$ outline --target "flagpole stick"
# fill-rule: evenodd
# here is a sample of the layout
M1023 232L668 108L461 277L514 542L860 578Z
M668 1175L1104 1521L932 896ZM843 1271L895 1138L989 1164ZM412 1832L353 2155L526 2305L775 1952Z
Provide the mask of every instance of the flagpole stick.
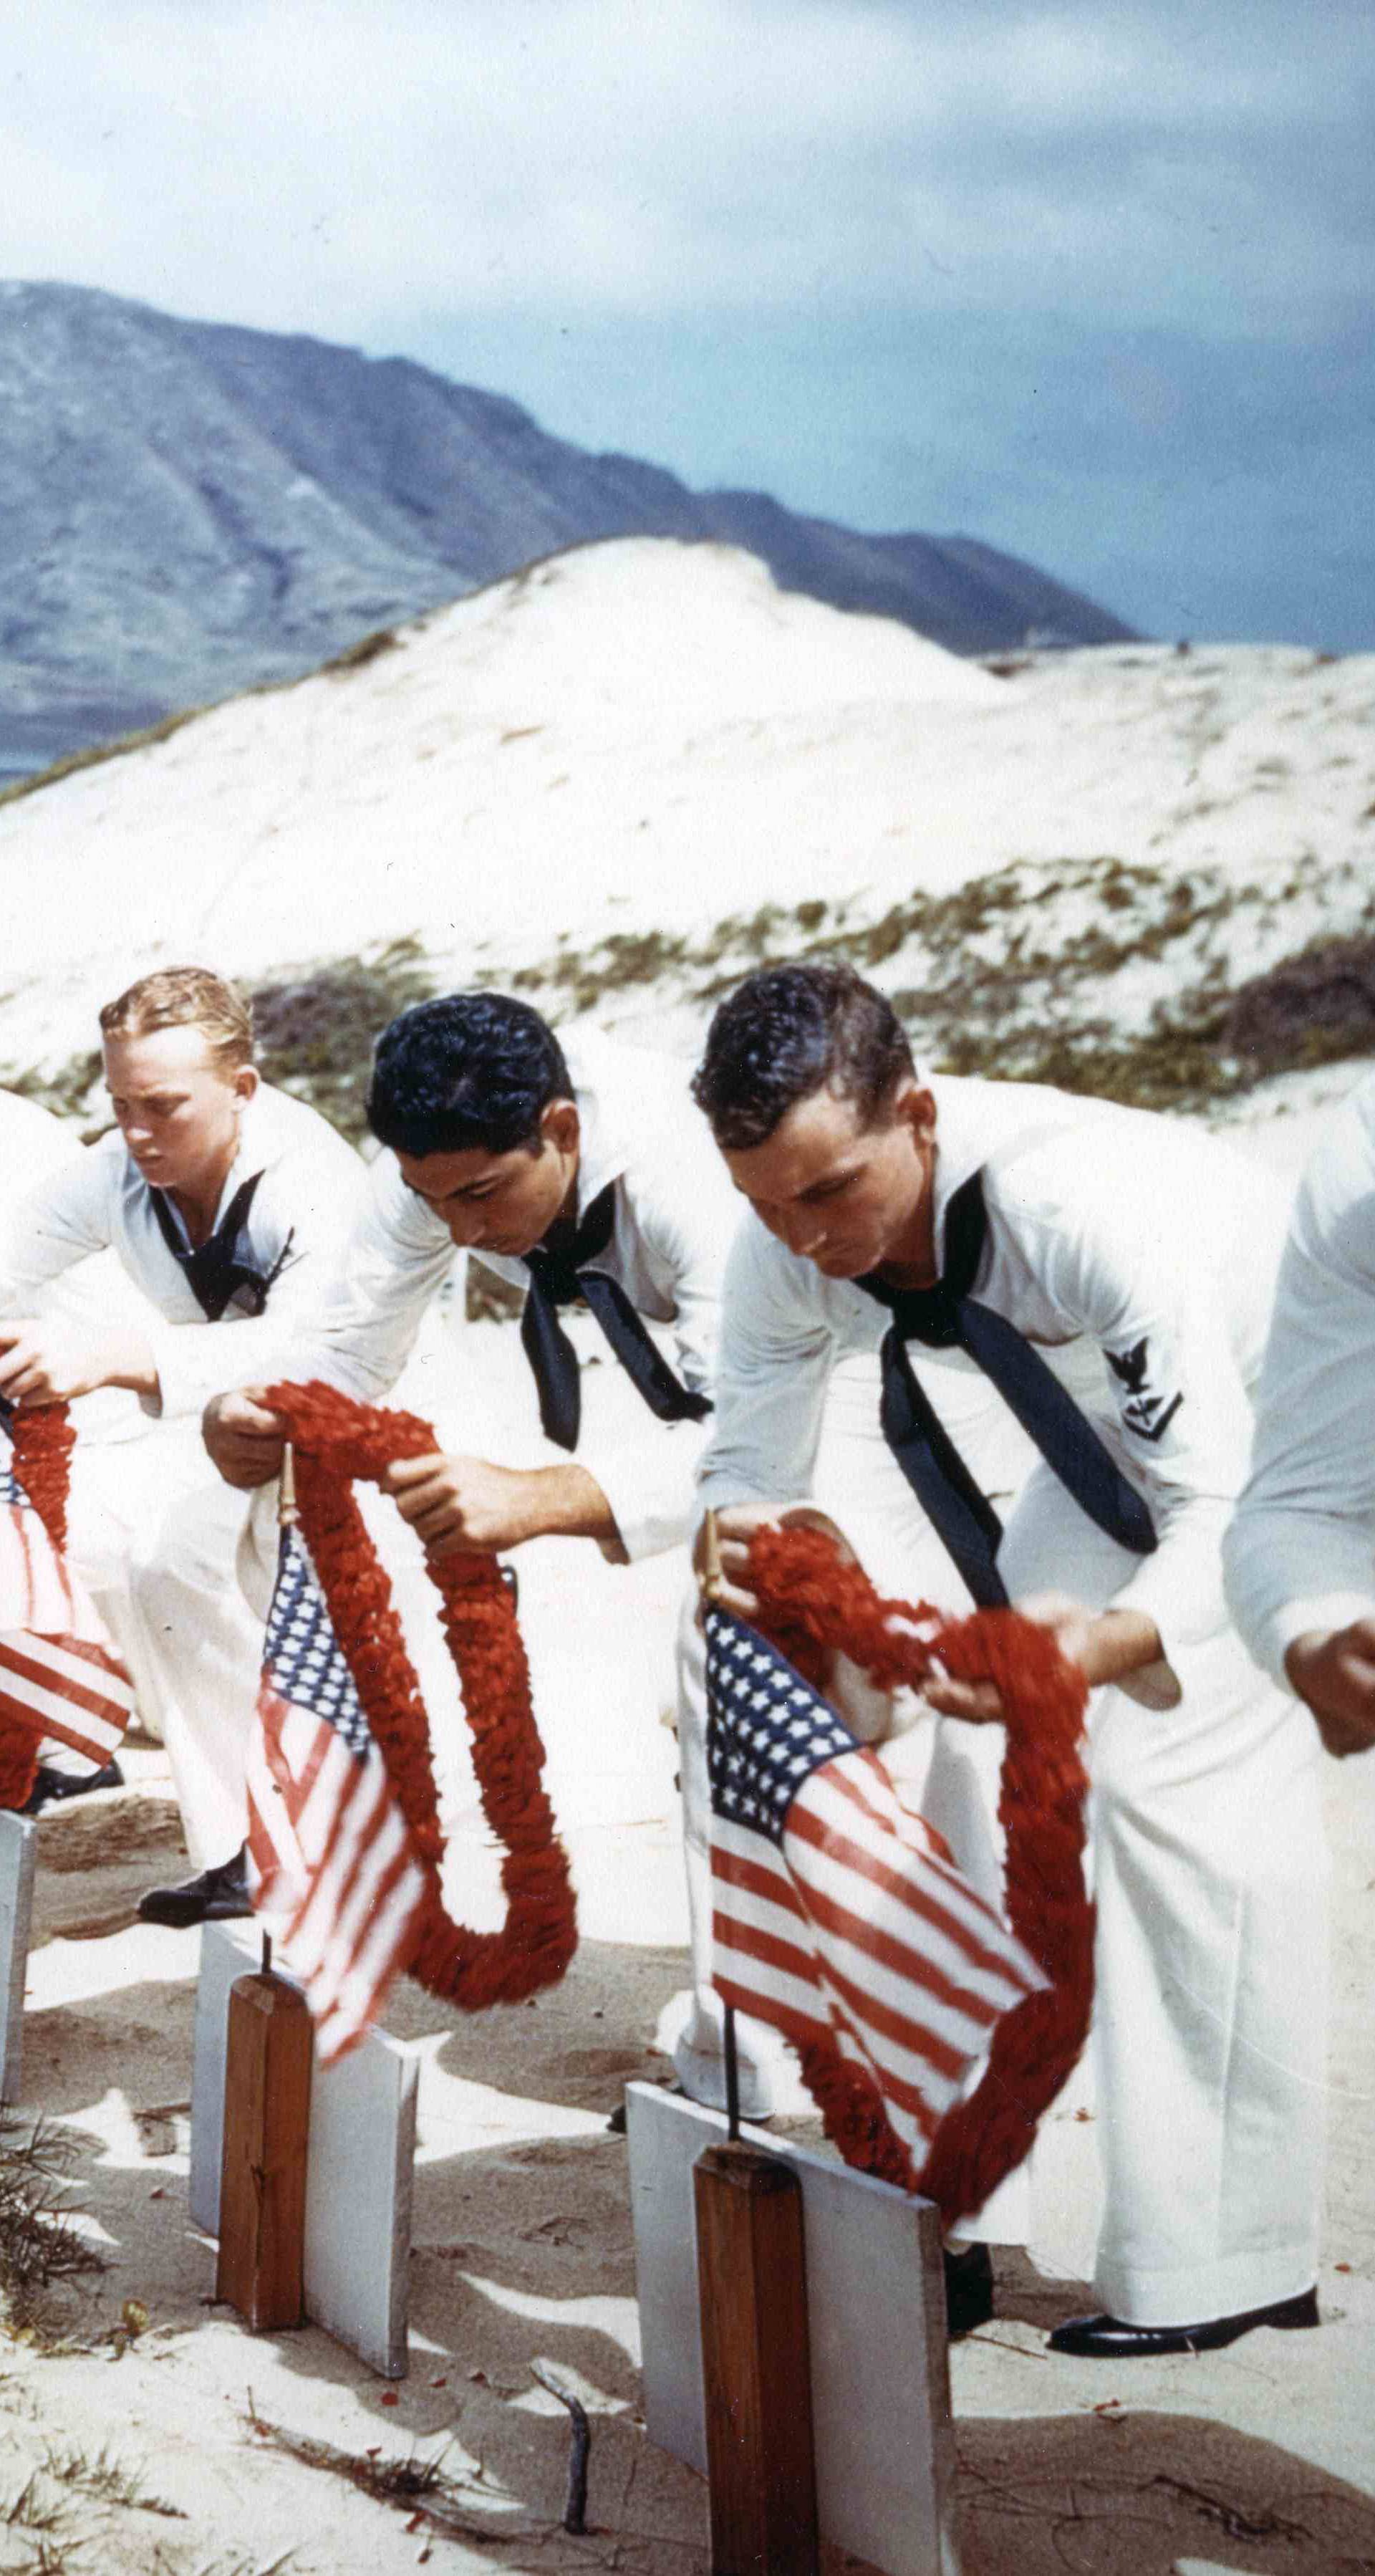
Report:
M701 1567L699 1577L699 1589L704 1602L713 1606L721 1601L724 1591L724 1577L721 1559L718 1514L709 1507L704 1516Z
M264 1930L260 1971L237 1978L230 1990L225 2057L225 2088L216 2297L235 2307L253 2331L297 2326L304 2322L303 2287L306 2183L314 2028L303 1994L273 1970L271 1936ZM289 1443L283 1454L277 1516L283 1532L297 1523L293 1452Z
M709 2495L711 2576L818 2576L819 2561L802 2202L798 2175L783 2159L741 2141L738 2054L734 2007L723 2000L728 2138L699 2155L693 2173ZM703 1604L728 1610L716 1514L706 1512L698 1575Z
M739 2075L735 2007L727 2002L724 2006L724 2060L728 2130L728 2139L733 2143L740 2139Z

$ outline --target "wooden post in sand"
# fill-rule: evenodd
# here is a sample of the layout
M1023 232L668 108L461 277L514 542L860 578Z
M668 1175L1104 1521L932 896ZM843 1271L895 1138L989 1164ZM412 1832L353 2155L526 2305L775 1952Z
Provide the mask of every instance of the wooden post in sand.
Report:
M237 2308L252 2330L297 2326L304 2322L303 2268L313 2035L312 2018L301 1992L270 1971L271 1944L264 1936L262 1971L238 1978L231 1989L227 2031L219 2241L216 2296ZM283 1461L279 1521L283 1527L296 1518L290 1447Z
M783 2161L740 2141L732 2012L726 2011L730 2137L699 2155L693 2170L705 2400L712 2576L817 2576L819 2561L802 2199L798 2177ZM707 1513L701 1590L708 1603L719 1598L722 1579L715 1516Z

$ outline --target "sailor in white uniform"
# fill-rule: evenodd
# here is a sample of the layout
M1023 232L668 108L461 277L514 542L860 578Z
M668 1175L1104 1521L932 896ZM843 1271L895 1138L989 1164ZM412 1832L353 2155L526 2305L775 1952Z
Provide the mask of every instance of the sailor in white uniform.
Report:
M751 1208L728 1272L715 1427L701 1490L723 1515L726 1573L740 1585L750 1527L808 1486L827 1375L846 1353L881 1350L885 1435L975 1598L1014 1601L1046 1621L1097 1689L1092 1721L1092 1825L1098 1914L1096 2051L1106 2203L1095 2278L1104 2313L1056 2329L1057 2349L1118 2358L1228 2343L1255 2325L1314 2325L1322 2137L1326 1874L1312 1729L1297 1706L1254 1666L1228 1623L1220 1586L1220 1541L1247 1463L1250 1405L1286 1216L1272 1183L1218 1142L1155 1117L1030 1086L918 1076L891 1007L845 968L765 969L719 1009L694 1088ZM945 1439L926 1396L924 1347L956 1344L977 1359L1042 1453L1004 1530ZM933 1679L926 1699L949 1717L997 1719L996 1693Z
M1238 1627L1261 1666L1308 1704L1328 1751L1343 1756L1375 1747L1375 1083L1373 1076L1336 1112L1301 1182L1281 1270L1258 1396L1254 1465L1225 1544L1228 1597Z
M78 1458L71 1542L75 1561L100 1600L133 1673L140 1706L165 1738L196 1876L188 1889L144 1899L151 1920L189 1921L246 1907L238 1861L245 1830L243 1771L263 1636L239 1595L234 1559L245 1508L209 1472L198 1437L201 1406L235 1366L227 1347L243 1343L269 1378L319 1270L332 1269L366 1176L358 1156L309 1106L262 1085L251 1060L251 1022L244 1002L215 976L193 967L146 977L101 1012L106 1075L117 1127L94 1148L76 1153L7 1207L0 1231L0 1310L14 1320L0 1328L0 1389L22 1404L46 1404L116 1387L137 1398L149 1435L105 1459ZM111 1249L140 1296L100 1319L52 1310L52 1283Z
M526 1296L521 1331L533 1378L531 1410L564 1460L516 1468L479 1454L469 1418L464 1448L398 1464L387 1479L402 1514L436 1557L455 1549L510 1550L539 1535L586 1536L622 1562L680 1543L690 1526L713 1373L721 1278L739 1207L677 1061L585 1033L563 1045L526 1003L480 992L443 998L403 1013L379 1041L368 1114L384 1148L371 1168L367 1198L330 1283L302 1317L280 1374L302 1383L317 1377L368 1403L388 1396L406 1366L425 1313L464 1248ZM629 1373L645 1406L635 1437L607 1442L584 1436L577 1356L558 1315L577 1298L591 1303L605 1350ZM282 1426L262 1405L266 1380L258 1371L206 1408L205 1441L223 1476L243 1486L261 1486L278 1472ZM672 1362L654 1336L668 1327Z

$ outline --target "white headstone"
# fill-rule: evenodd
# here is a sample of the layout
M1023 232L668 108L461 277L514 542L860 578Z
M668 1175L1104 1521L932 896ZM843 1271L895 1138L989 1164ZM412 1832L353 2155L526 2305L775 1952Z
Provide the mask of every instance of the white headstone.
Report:
M326 2070L314 2068L307 2166L304 2302L307 2315L384 2377L401 2377L407 2370L408 2278L419 2059L415 2052L375 2028L345 2060ZM212 2237L218 2234L229 1995L235 1979L259 1966L262 1934L252 1922L207 1925L203 1931L196 2015L192 2095L189 2212L193 2224Z
M37 1823L10 1810L0 1810L0 2102L11 2103L19 2098L22 2079L23 2014L33 1897Z
M746 2127L741 2134L794 2168L802 2186L819 2526L822 2536L891 2576L959 2576L954 2526L954 2460L939 2219L934 2206L803 2147ZM724 2116L650 2084L627 2086L627 2116L646 2423L651 2439L704 2475L707 2469L692 2171L698 2155L727 2134Z

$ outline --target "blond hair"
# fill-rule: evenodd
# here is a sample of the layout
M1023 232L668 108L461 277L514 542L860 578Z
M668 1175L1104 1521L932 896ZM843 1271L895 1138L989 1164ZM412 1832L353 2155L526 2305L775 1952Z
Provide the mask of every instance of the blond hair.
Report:
M194 1026L202 1031L218 1067L227 1073L253 1063L253 1031L251 1005L234 987L208 970L189 966L162 970L141 978L101 1009L98 1022L105 1037L139 1037L167 1027Z

